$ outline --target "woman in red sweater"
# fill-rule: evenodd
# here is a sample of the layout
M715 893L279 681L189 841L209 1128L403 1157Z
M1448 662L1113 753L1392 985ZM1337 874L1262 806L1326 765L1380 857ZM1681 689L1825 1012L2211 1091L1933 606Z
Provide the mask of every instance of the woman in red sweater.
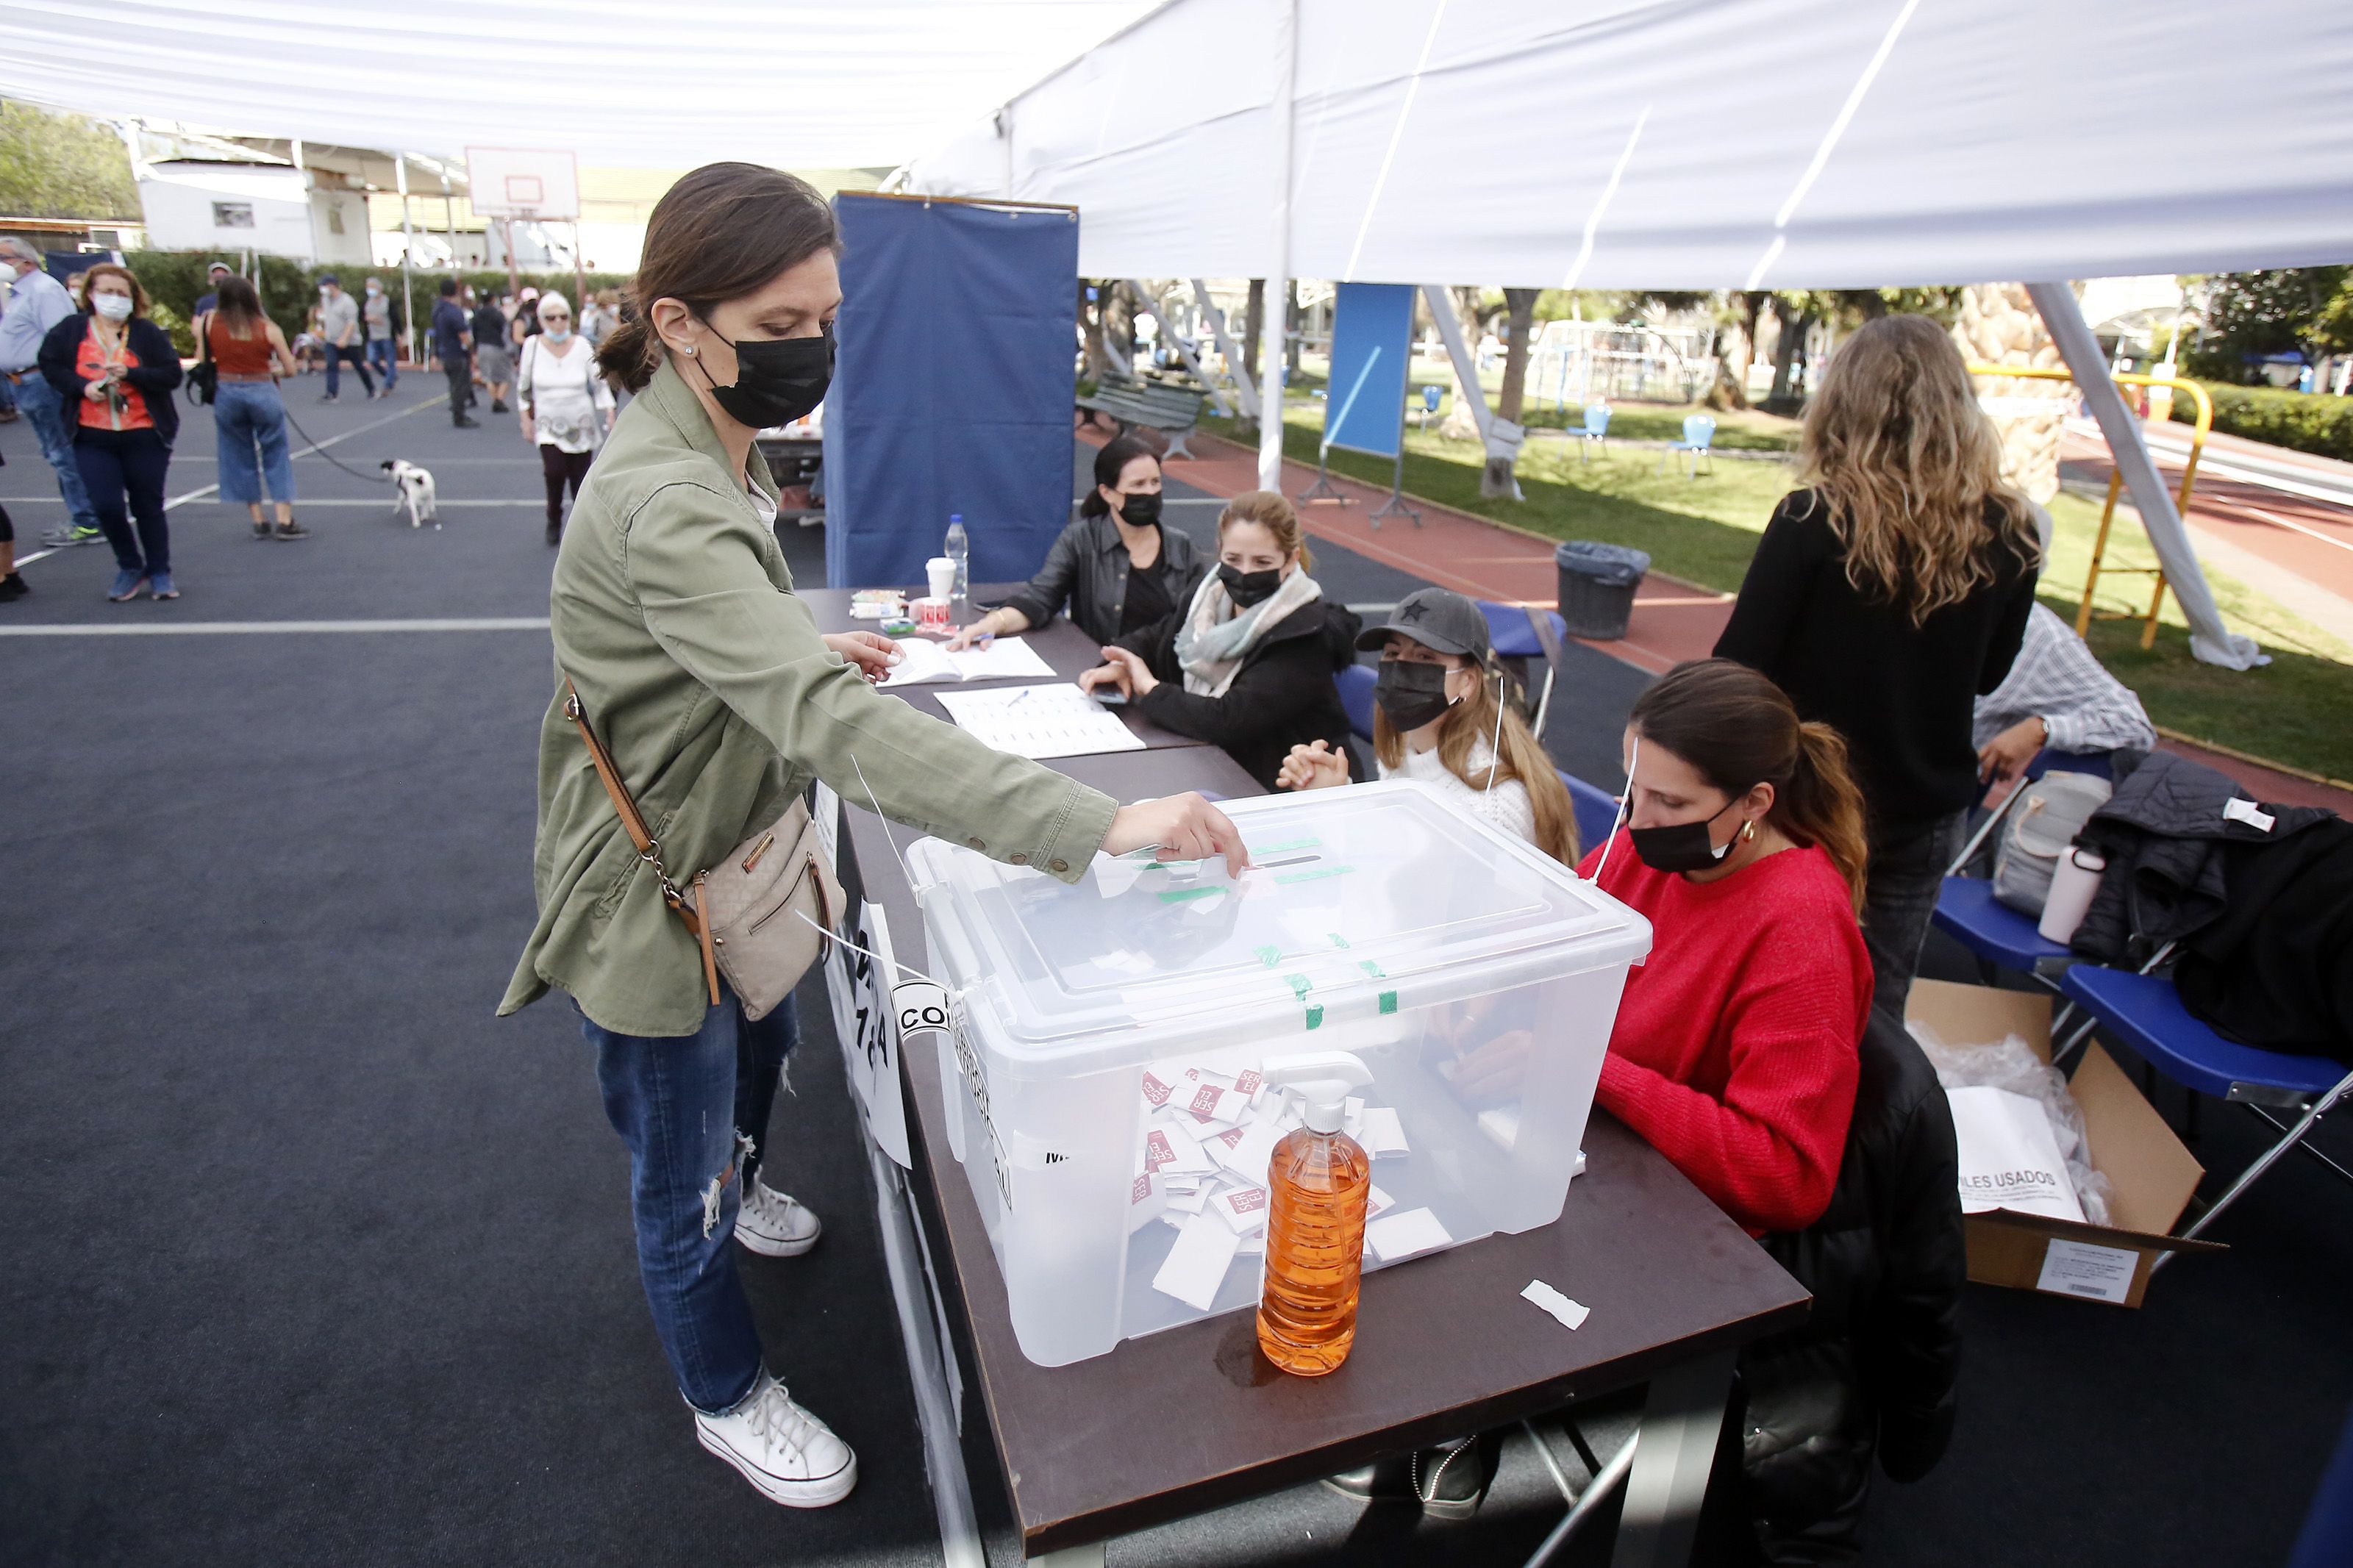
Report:
M1730 1216L1756 1234L1802 1229L1822 1215L1837 1177L1858 1079L1858 1044L1872 1005L1873 972L1857 921L1866 868L1862 805L1840 735L1823 723L1803 723L1779 688L1750 668L1720 658L1676 666L1635 703L1626 733L1629 775L1623 828L1579 868L1653 923L1653 945L1646 963L1630 972L1599 1081L1598 1102L1644 1136Z

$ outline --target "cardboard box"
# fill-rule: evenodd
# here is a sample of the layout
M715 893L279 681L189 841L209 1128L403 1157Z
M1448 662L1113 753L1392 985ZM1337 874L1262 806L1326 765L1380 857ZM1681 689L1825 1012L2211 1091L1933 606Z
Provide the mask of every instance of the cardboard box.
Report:
M2084 1116L2092 1163L2111 1183L2109 1226L2096 1226L1999 1209L1966 1216L1968 1271L1970 1280L2139 1307L2155 1261L2168 1251L2211 1252L2225 1250L2219 1243L2177 1240L2170 1234L2194 1195L2204 1169L2108 1054L2094 1041L2086 1047L2069 1088ZM1926 1024L1949 1047L1991 1044L2015 1033L2046 1063L2051 1056L2052 998L2048 994L1920 980L1907 997L1907 1018Z

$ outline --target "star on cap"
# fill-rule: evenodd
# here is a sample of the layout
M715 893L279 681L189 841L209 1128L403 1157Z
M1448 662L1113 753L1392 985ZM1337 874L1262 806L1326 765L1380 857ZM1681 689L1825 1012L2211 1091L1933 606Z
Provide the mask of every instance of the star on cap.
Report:
M1408 602L1400 608L1396 616L1397 623L1401 625L1419 621L1424 617L1428 605L1422 602Z

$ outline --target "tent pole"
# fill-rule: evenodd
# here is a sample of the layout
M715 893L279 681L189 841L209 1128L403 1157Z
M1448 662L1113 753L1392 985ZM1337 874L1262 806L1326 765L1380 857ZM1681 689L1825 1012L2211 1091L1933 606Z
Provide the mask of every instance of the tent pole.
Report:
M404 338L406 353L412 363L421 365L422 362L417 351L417 337L411 272L412 231L406 153L396 153L396 184L401 203L404 248L401 265L404 299Z
M576 217L573 220L575 258L575 288L573 310L575 326L586 303L585 262L579 221Z
M1130 279L1128 283L1155 321L1163 339L1176 347L1187 369L1208 393L1218 415L1225 417L1229 412L1224 394L1205 374L1189 341L1176 330L1156 296L1145 289L1140 279Z
M1254 421L1259 417L1259 407L1255 391L1240 368L1243 362L1239 347L1229 334L1226 320L1210 297L1204 279L1195 279L1190 281L1198 306L1208 321L1235 385L1238 404L1244 418Z
M1298 0L1282 0L1274 23L1272 125L1274 139L1272 242L1265 289L1271 307L1265 311L1261 354L1261 372L1259 471L1260 488L1279 490L1283 447L1283 400L1287 315L1281 304L1289 295L1293 128L1293 100L1298 38Z
M2241 671L2269 661L2251 637L2230 632L2223 622L2182 521L2115 382L2111 380L2106 361L2072 289L2063 280L2027 283L2031 298L2073 374L2087 407L2099 425L2166 575L2191 628L2190 648L2200 661Z

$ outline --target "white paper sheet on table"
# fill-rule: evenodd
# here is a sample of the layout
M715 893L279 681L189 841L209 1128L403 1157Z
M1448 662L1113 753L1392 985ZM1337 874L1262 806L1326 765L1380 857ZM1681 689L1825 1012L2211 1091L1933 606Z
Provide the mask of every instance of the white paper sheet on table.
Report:
M984 691L948 691L938 694L938 700L960 726L994 749L1032 759L1144 749L1145 742L1073 683L991 689Z
M986 647L951 651L939 642L911 637L896 641L902 660L881 685L885 689L922 684L984 679L1052 679L1056 672L1029 644L1018 637L997 637Z

